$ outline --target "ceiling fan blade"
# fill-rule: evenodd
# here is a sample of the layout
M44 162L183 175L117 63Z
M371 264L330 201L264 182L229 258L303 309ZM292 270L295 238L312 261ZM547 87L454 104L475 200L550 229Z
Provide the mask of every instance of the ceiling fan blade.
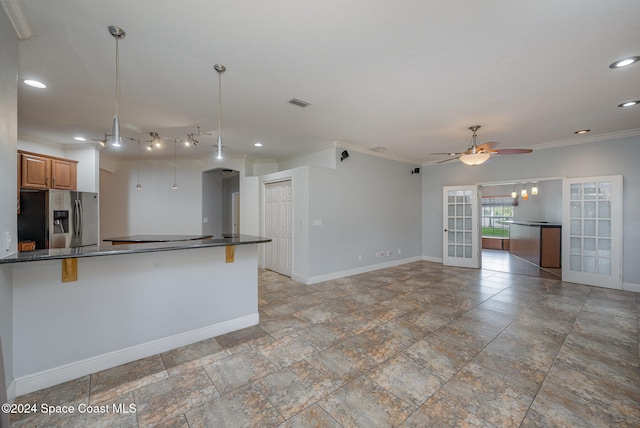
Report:
M492 153L504 155L523 154L530 153L534 150L530 149L499 149L497 150L491 150L490 152Z
M459 159L459 155L458 157L447 159L437 162L437 164L443 163Z
M483 144L482 144L477 147L478 150L483 151L487 151L493 149L496 145L500 144L497 142L487 142Z

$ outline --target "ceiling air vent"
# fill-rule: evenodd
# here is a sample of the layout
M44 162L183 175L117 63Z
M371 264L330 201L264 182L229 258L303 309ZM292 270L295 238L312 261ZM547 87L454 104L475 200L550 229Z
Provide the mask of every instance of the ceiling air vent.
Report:
M304 108L312 104L296 98L292 98L294 99L289 100L289 103L293 104L300 107Z

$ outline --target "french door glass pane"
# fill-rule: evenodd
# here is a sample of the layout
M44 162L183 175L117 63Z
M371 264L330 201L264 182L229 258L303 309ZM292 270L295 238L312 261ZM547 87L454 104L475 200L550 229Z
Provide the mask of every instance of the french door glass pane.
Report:
M610 275L611 273L611 258L599 257L598 260L598 273L604 275Z
M584 217L587 218L595 218L596 216L596 202L594 201L585 201L584 204Z
M609 201L599 201L598 204L598 217L601 218L610 218L611 216L611 206Z
M607 201L611 199L612 187L612 183L608 181L604 181L606 182L602 182L598 183L599 191L598 198L601 200L607 200Z
M571 184L570 189L570 199L573 200L582 200L581 196L582 192L581 191L582 187L581 184L577 183L575 184Z
M584 236L596 236L596 224L595 220L584 220L584 233L583 231Z
M609 220L599 220L598 223L598 236L601 237L611 237L611 221Z
M574 219L570 220L570 234L573 235L581 235L582 233L582 224L581 220L572 220Z

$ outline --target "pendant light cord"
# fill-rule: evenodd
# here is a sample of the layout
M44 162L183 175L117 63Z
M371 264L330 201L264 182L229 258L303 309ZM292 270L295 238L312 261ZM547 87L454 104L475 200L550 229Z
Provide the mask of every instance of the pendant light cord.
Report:
M221 72L218 72L219 82L219 109L219 118L218 129L219 133L218 140L218 144L221 144Z
M118 111L119 103L120 90L119 73L119 37L115 37L116 41L116 83L115 106L115 113L117 117L119 111L119 109Z

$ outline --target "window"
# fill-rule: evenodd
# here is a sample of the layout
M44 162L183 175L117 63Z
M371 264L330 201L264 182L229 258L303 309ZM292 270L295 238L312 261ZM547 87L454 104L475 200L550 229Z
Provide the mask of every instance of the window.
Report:
M517 200L508 196L497 196L493 197L482 197L482 237L500 237L509 238L509 225L502 222L513 220L513 207L517 204Z

